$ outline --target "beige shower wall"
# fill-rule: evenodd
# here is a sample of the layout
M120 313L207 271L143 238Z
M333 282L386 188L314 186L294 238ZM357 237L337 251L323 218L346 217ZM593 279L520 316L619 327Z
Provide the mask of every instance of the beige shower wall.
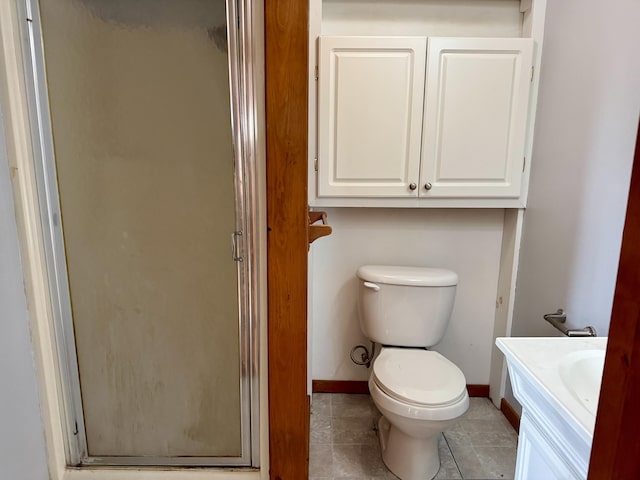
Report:
M235 456L240 454L239 360L236 266L230 256L230 235L235 228L235 221L227 59L202 24L202 2L194 1L195 22L180 21L173 27L164 22L140 24L139 18L153 18L152 13L123 24L126 14L105 15L91 6L97 2L42 0L41 9L59 184L89 455L152 455ZM190 4L175 1L183 20ZM126 2L116 2L114 8L127 8ZM223 22L218 11L209 14ZM170 11L159 16L171 19Z

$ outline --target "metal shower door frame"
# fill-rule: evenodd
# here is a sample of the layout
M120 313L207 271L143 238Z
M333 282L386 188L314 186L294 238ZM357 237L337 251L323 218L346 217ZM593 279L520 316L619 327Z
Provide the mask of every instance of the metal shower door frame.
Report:
M241 240L239 256L243 259L236 262L238 280L241 426L242 456L233 457L89 456L87 446L64 243L46 74L46 68L38 0L18 0L18 10L24 21L21 25L29 116L39 204L53 320L52 330L58 358L59 388L62 399L60 417L65 440L65 452L68 466L211 466L256 467L260 466L259 449L259 292L258 193L256 171L257 153L257 88L255 84L254 55L253 9L251 0L226 0L231 116L233 141L236 218L236 232Z

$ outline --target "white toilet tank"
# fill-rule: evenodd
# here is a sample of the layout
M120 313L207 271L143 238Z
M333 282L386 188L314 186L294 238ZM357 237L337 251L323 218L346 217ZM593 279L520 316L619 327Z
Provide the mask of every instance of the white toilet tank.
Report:
M458 277L456 273L449 270L436 268L369 265L360 267L357 272L359 283L358 305L361 329L367 338L377 343L388 345L414 347L430 347L440 342L443 337L452 311Z

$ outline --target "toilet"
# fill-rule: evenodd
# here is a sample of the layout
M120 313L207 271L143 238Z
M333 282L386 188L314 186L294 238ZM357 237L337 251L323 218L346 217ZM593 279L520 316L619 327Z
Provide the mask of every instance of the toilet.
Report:
M383 460L387 467L402 480L424 480L433 478L439 470L438 438L441 432L448 428L468 409L469 401L464 374L457 366L440 354L427 348L439 343L444 336L453 306L458 277L456 273L445 269L418 267L369 265L358 268L357 275L359 282L358 306L361 330L368 339L382 346L380 353L374 361L368 384L372 400L383 415L377 424Z

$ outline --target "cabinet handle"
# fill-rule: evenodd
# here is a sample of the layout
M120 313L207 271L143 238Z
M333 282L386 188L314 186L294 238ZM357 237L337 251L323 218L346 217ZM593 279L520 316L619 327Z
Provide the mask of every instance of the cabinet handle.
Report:
M432 184L428 182L426 184L425 182L424 189L426 190L430 190L432 188Z
M416 183L412 183L409 185L409 189L413 191L414 190L417 188L417 184Z

